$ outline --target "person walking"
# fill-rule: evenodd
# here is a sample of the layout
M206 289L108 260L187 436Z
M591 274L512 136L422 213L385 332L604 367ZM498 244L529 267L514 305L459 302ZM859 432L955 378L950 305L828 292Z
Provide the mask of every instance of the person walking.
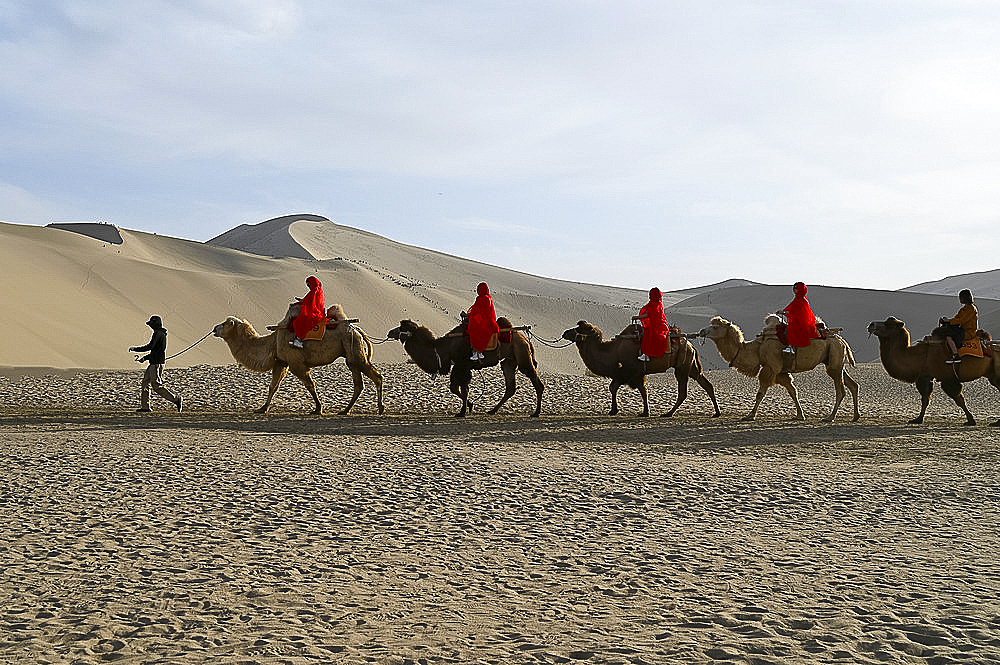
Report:
M146 323L153 331L150 341L145 345L128 348L130 352L149 352L144 356L136 359L137 362L145 362L149 363L144 373L141 384L141 392L140 407L136 412L150 412L149 399L151 389L159 395L174 404L179 413L182 409L182 398L165 387L162 380L162 373L165 360L167 341L167 330L163 327L161 318L154 314Z

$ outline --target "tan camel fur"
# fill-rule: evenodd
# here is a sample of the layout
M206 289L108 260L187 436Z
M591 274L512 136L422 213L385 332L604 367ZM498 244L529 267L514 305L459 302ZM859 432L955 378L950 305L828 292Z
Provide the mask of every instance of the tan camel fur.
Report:
M754 406L744 420L754 420L760 405L768 389L775 384L784 386L796 407L796 420L805 420L791 374L810 370L821 364L825 364L827 373L834 382L836 398L832 413L823 420L832 422L846 393L845 386L852 393L854 409L854 422L860 419L858 400L858 383L844 371L847 363L855 365L853 353L845 340L834 334L825 339L813 339L809 346L797 349L795 361L790 371L784 370L783 351L784 346L778 339L774 327L775 319L769 318L765 330L754 341L746 342L739 327L722 317L714 317L699 335L710 338L715 343L720 354L731 366L741 373L758 379L759 387Z
M366 334L357 325L346 323L327 329L322 340L305 340L301 349L289 345L295 334L284 326L262 338L247 321L231 316L214 328L214 335L224 340L238 363L253 371L273 374L265 403L256 411L266 413L281 382L289 370L305 385L315 402L314 414L322 414L322 408L310 370L314 367L327 365L344 356L353 377L354 389L352 398L341 414L348 414L363 390L362 374L372 381L376 389L379 415L384 413L381 375L371 363L372 343ZM329 309L340 319L346 319L338 304Z
M940 339L923 340L911 345L909 332L903 322L892 316L881 322L871 322L867 332L878 336L881 362L889 375L901 381L914 383L921 397L921 410L917 417L908 422L915 424L922 424L933 390L934 379L940 381L942 390L956 402L967 417L966 425L975 425L976 421L968 407L962 389L962 383L985 377L995 387L1000 389L1000 365L997 361L998 353L985 357L963 356L960 363L950 364L945 362L952 354ZM1000 427L1000 419L989 424Z

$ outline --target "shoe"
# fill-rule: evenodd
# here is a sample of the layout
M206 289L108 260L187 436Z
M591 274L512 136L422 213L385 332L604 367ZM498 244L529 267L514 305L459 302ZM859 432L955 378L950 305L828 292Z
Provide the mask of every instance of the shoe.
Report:
M649 360L648 356L644 353L638 356L638 360L645 362Z
M795 352L793 348L794 347L788 346L782 351L785 353L792 354L796 353Z
M296 338L289 342L290 346L292 346L296 348L304 348L301 340L297 338Z
M149 408L140 408L135 411L138 413L144 413L151 412L151 409Z
M182 412L182 404L183 400L182 397L178 396L176 403L176 408L178 412Z

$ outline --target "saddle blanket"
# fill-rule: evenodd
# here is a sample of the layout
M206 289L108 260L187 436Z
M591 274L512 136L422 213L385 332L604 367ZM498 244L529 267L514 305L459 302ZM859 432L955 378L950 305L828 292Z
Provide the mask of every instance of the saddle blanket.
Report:
M305 334L303 338L305 340L319 340L323 339L328 320L330 319L324 318Z
M958 350L960 356L984 357L983 348L980 338L974 338L976 339L966 340Z

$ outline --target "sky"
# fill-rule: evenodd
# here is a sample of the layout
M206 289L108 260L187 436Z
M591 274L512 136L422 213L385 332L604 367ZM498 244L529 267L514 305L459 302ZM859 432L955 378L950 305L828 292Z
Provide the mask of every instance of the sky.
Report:
M203 242L236 226L294 213L316 214L402 242L543 276L607 285L674 290L736 278L765 282L894 289L951 275L1000 269L1000 3L957 0L646 1L200 0L0 0L0 220L21 225L90 220Z

